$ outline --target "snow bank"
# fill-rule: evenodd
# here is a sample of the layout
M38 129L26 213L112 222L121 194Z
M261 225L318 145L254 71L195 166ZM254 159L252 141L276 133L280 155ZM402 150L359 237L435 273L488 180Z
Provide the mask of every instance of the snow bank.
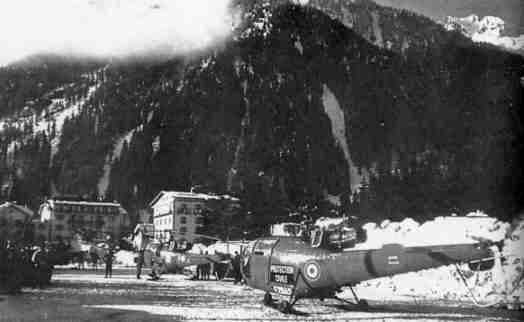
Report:
M209 246L204 250L210 254L221 253L226 254L235 255L235 251L241 254L241 249L243 245L247 245L247 243L239 242L218 242Z
M197 254L205 254L206 250L207 250L207 246L203 244L199 243L195 244L194 244L192 248L188 251L188 253Z
M510 226L508 223L503 223L480 212L476 212L464 217L455 216L443 217L438 217L421 225L412 219L407 218L400 222L393 222L386 220L378 225L374 223L368 223L362 226L367 233L367 238L366 242L358 244L356 247L360 249L380 248L385 244L397 243L406 246L423 246L464 243L474 243L479 241L479 239L488 239L492 241L499 241L504 239L506 233Z
M341 224L344 220L344 218L340 217L333 218L327 217L321 217L315 222L315 226L326 228L328 228L331 226L335 226Z
M524 259L524 216L517 220L512 224L505 223L477 212L464 217L440 217L421 225L409 218L399 222L384 221L379 225L368 223L363 227L368 233L368 240L356 247L379 247L383 244L394 242L402 244L407 246L472 242L479 238L483 238L498 241L503 239L504 245L501 253L494 246L495 260L495 266L490 270L482 272L473 272L465 265L459 267L466 278L467 284L472 293L474 299L462 281L454 265L366 281L357 286L358 294L364 298L380 300L390 300L411 298L459 300L468 301L473 300L482 303L508 303L524 299L523 263ZM342 296L352 298L351 292L348 290L343 292Z
M134 252L130 251L122 250L119 251L114 254L115 258L114 263L117 264L125 266L134 266L136 265L134 261L135 256L136 256Z

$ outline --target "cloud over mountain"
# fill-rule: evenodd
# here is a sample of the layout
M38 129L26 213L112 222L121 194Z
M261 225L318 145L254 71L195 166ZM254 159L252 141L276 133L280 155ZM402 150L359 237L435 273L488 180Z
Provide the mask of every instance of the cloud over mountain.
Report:
M0 55L0 65L7 64L28 55L45 52L50 53L91 55L101 57L123 57L153 53L157 55L173 55L203 48L225 37L231 30L231 18L229 0L125 0L53 0L47 1L27 0L1 1L0 6L0 40L5 45Z

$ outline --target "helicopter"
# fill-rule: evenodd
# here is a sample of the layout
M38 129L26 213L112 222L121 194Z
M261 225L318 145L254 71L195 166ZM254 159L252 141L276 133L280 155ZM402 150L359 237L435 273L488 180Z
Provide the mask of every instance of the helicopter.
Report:
M192 244L187 242L178 244L175 248L169 249L163 249L162 244L154 240L153 232L155 230L151 224L138 224L136 227L130 240L135 250L144 252L144 262L147 267L152 267L154 262L160 262L160 272L165 273L177 273L184 270L187 266L193 266L209 264L215 265L215 270L219 279L223 278L231 261L231 255L228 253L224 253L216 251L212 254L204 253L199 254L190 252ZM198 234L196 236L218 241L221 241L216 237Z
M266 237L257 239L243 249L241 271L247 285L253 288L265 291L263 304L274 307L284 313L290 313L294 304L300 299L313 298L322 300L330 298L361 307L368 307L367 301L359 299L353 288L357 284L366 280L457 263L468 263L471 270L488 270L494 266L493 252L491 248L495 243L484 241L468 244L452 244L429 246L406 247L400 244L384 244L381 248L367 249L354 246L366 239L365 231L342 225L331 229L319 227L311 228L308 234ZM354 303L340 298L336 295L343 287L349 287L354 297ZM279 301L274 300L274 295Z

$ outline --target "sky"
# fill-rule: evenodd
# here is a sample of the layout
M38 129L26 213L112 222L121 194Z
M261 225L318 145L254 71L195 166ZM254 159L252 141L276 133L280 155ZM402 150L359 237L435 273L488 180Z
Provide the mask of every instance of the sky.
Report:
M39 53L47 53L85 55L101 57L123 57L145 54L151 51L163 51L168 54L175 54L202 49L227 36L231 29L231 17L229 9L229 0L0 0L0 42L2 46L0 53L0 66L19 60L28 55Z

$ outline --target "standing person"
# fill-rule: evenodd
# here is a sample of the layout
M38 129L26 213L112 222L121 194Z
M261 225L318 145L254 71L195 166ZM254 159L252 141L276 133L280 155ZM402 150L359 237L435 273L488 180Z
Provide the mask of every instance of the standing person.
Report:
M107 248L106 252L104 256L105 266L105 278L111 278L112 276L112 267L114 256L114 251L110 237L109 235L107 238Z
M33 253L31 258L31 262L33 263L36 273L37 283L39 288L43 288L45 285L49 285L51 278L52 274L53 266L50 260L50 256L49 249L46 245L42 247L38 247Z
M171 251L176 251L177 249L177 245L174 236L174 235L171 231L170 236L168 242L168 250Z
M162 259L160 251L162 246L161 244L156 250L152 260L153 261L151 275L150 273L151 279L155 281L160 279L161 270L162 266Z
M140 279L141 274L145 261L144 255L146 247L149 243L149 237L145 233L144 227L137 225L134 232L133 243L138 253L136 260L136 275L137 279Z
M206 263L202 264L202 278L200 279L204 280L208 280L209 278L209 263Z
M210 263L204 263L203 266L203 278L204 280L208 280L210 279L210 275L211 265ZM209 251L205 251L206 259Z
M241 282L240 263L240 256L238 252L236 250L232 262L234 277L234 284Z
M196 279L199 280L201 279L202 273L202 264L197 264L196 267Z
M138 256L136 260L136 275L137 279L140 279L141 274L143 265L144 263L144 250L139 250L138 252Z

